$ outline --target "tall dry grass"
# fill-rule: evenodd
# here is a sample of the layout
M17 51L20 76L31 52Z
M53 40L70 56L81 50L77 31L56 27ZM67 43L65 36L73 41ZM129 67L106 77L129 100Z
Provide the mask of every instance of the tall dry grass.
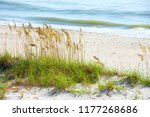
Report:
M43 25L43 27L37 27L33 28L33 26L29 23L28 25L24 25L23 23L22 27L17 27L15 23L14 22L14 26L8 25L9 32L6 32L4 41L5 51L11 50L10 54L13 50L13 54L16 58L18 56L22 56L26 58L31 58L36 57L34 58L41 56L45 57L50 57L59 59L72 60L77 60L81 62L84 62L84 50L82 34L82 30L80 30L80 34L79 38L75 40L75 41L71 39L69 32L63 29L61 30L57 30L46 24ZM16 37L11 37L13 38L13 42L11 38L7 36L14 35L15 33ZM8 43L10 43L10 39L12 42L13 46L9 46Z

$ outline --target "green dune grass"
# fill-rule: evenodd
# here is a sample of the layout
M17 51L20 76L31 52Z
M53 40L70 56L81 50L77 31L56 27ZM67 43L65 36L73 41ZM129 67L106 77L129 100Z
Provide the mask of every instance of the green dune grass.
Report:
M69 61L62 59L48 57L28 58L28 59L20 57L12 57L10 54L6 53L2 54L4 55L0 55L0 66L1 74L4 74L3 77L3 82L6 82L11 80L15 80L16 82L15 86L16 85L34 86L47 87L54 87L58 90L65 90L70 87L76 84L80 83L84 85L88 85L93 84L99 82L99 80L102 76L106 76L111 78L111 76L118 76L118 78L121 78L126 79L129 81L129 85L133 86L141 84L145 86L150 86L150 79L147 78L137 72L133 71L127 71L129 72L124 71L120 72L116 70L112 69L105 68L101 65L96 63L90 62L92 63L82 63L78 61ZM106 90L110 91L114 89L120 90L125 89L121 86L116 86L113 82L109 82L105 84L99 84L98 89L99 90ZM7 86L3 83L2 85L0 82L0 99L3 99ZM0 77L1 80L2 78L2 77Z

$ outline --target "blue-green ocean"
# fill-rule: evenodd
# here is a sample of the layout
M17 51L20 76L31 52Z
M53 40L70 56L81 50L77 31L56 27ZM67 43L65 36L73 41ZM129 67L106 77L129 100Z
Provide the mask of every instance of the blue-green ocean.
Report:
M91 27L96 28L127 29L145 29L150 31L150 0L0 0L0 22L5 23L12 22L13 20L18 23L25 23L30 22L34 24L41 24L46 23L52 25L70 26L75 27L86 27L90 28Z

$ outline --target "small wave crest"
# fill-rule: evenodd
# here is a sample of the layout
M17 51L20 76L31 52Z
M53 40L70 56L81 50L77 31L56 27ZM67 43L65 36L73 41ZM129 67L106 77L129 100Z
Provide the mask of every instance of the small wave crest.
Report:
M93 26L100 27L98 26L109 27L115 27L130 28L145 28L150 29L150 24L126 24L116 23L104 21L96 20L77 20L65 19L61 18L49 17L37 17L33 18L30 18L33 20L43 22L49 23L60 24L70 24L74 25L89 26Z

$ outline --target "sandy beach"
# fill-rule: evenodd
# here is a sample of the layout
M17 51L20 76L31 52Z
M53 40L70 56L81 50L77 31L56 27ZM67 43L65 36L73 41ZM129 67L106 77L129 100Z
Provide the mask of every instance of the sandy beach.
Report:
M147 65L145 64L150 64L150 51L147 51L145 59L147 60L147 63L144 61L146 60L141 61L140 55L144 54L143 53L143 49L142 51L140 44L141 45L145 47L150 48L150 39L148 38L137 38L125 36L112 35L104 33L98 32L100 33L89 32L85 32L83 29L82 34L82 39L84 44L85 54L85 60L88 61L95 61L94 56L98 58L106 67L109 67L117 69L121 71L122 70L140 70L141 73L147 73L150 69L145 66ZM132 89L130 89L130 88L125 91L113 91L110 95L104 92L103 96L98 96L87 94L80 96L74 96L69 94L71 93L63 92L58 92L53 90L55 89L51 88L43 88L33 87L29 89L21 86L10 86L19 89L16 91L8 89L5 96L5 99L133 99L137 95L136 94L140 96L139 99L148 99L150 98L149 91L150 93L150 88L141 86L138 86ZM0 26L0 53L4 52L7 49L8 52L13 53L13 49L11 48L14 48L17 40L21 49L21 41L18 41L19 39L19 35L12 31L10 34L10 30L8 26ZM69 33L71 37L71 39L75 40L79 38L80 32L81 31L68 30ZM49 93L53 93L54 95L49 94ZM19 96L23 95L23 97ZM22 53L21 51L18 52ZM21 27L16 27L19 28Z

